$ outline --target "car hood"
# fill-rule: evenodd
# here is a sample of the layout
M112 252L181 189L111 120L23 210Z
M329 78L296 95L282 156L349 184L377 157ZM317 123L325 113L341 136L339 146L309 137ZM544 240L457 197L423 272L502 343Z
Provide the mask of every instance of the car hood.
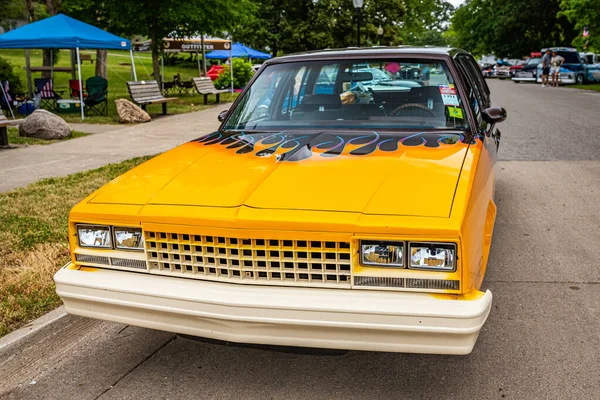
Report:
M468 146L460 132L379 133L373 132L280 132L246 133L221 131L207 135L154 158L113 181L104 187L91 199L91 203L225 207L245 206L268 209L338 211L372 214L449 217L456 186Z

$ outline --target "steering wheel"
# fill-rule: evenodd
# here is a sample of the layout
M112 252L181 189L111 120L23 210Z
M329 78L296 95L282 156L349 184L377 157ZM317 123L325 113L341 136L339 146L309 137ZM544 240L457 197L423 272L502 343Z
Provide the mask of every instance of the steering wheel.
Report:
M425 106L421 104L415 103L408 103L400 106L393 110L390 114L390 116L396 116L405 110L409 108L416 108L421 109L425 111L431 115L432 117L436 117L436 115L433 110L432 110Z

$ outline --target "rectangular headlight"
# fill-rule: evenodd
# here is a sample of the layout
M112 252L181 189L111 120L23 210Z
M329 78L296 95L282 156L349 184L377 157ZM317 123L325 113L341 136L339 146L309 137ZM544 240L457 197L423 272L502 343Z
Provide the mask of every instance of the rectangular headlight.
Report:
M104 248L112 248L111 233L109 226L95 225L78 225L76 226L79 244L79 245L83 247Z
M387 242L365 241L361 241L361 264L368 266L390 267L397 268L404 268L404 242Z
M113 230L114 232L115 248L119 249L130 250L143 250L144 246L144 240L141 228L114 227Z
M443 271L450 272L456 270L456 248L455 244L447 243L410 243L409 248L410 261L409 266L410 269L417 269Z

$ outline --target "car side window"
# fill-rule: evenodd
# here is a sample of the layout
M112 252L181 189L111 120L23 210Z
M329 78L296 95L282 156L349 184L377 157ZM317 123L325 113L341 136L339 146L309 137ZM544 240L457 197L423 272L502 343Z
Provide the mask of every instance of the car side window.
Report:
M487 108L490 104L489 93L490 93L489 88L482 75L476 63L473 58L469 56L464 57L465 64L471 73L474 79L474 83L479 90L483 102L483 106Z
M482 98L480 93L477 87L474 82L474 78L466 65L463 57L457 57L456 63L464 79L465 87L469 97L468 101L475 116L476 117L478 126L481 127L483 121L481 115L481 111L480 106L482 103Z

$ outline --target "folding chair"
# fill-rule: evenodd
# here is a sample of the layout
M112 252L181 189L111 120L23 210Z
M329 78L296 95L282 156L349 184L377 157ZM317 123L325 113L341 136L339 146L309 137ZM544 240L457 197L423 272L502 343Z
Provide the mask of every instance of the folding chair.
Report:
M39 94L41 101L41 107L49 107L52 109L56 109L57 105L57 100L62 99L61 94L63 92L57 92L53 90L53 83L51 78L34 78L35 94Z
M93 112L101 116L108 116L108 107L107 109L108 101L108 84L107 80L100 76L97 76L86 79L86 85L87 97L84 101L86 112Z
M81 90L79 80L69 80L69 86L71 93L71 98L74 99L80 99L81 97ZM83 98L87 97L87 94L85 90L83 92Z

